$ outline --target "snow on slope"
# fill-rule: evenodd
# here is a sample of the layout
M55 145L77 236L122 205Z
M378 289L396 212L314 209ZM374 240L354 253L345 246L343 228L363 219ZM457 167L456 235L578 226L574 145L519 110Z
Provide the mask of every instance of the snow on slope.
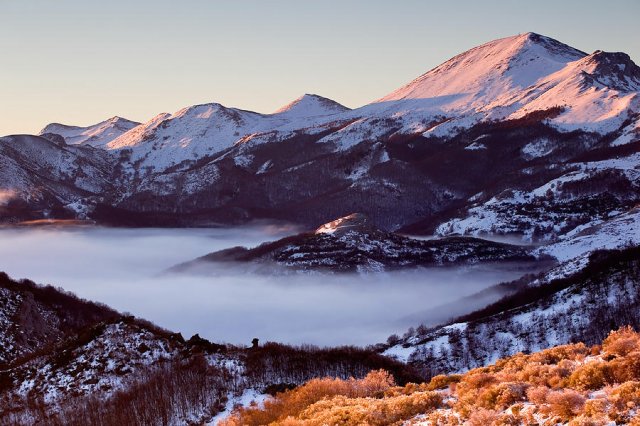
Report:
M273 114L281 117L292 118L302 118L326 115L334 114L348 111L350 109L332 100L313 94L306 94L279 109Z
M596 250L607 249L619 249L628 246L640 245L640 207L636 207L625 213L615 217L613 219L584 228L577 229L564 236L562 240L540 248L538 252L551 255L563 262L584 256Z
M177 353L176 344L166 339L160 339L150 331L133 324L119 323L106 325L93 340L69 351L69 363L55 366L48 358L36 359L29 370L30 376L24 380L18 390L19 394L26 395L33 391L42 396L46 403L54 403L74 390L78 394L88 394L102 391L106 394L122 389L126 383L128 376L134 376L135 370L175 357Z
M640 117L627 126L622 130L622 134L615 140L610 144L613 146L619 146L634 142L640 141Z
M0 306L3 306L0 310L0 364L8 361L20 355L24 354L16 341L16 333L10 332L17 328L14 318L17 314L21 301L21 295L6 288L0 288Z
M421 76L407 85L378 100L378 102L386 102L410 99L441 99L442 110L460 112L484 109L498 98L510 93L520 91L534 84L540 79L565 67L569 63L586 55L582 52L549 38L532 33L519 35L495 40L464 52Z
M577 341L592 344L606 336L609 330L638 321L638 257L636 252L622 252L604 253L592 263L590 272L586 275L573 275L576 271L555 278L566 278L566 282L555 285L533 301L507 309L499 313L431 329L413 330L400 343L389 347L384 353L401 360L415 363L432 375L443 373L460 372L489 364L500 358L520 352L528 352Z
M67 144L85 144L97 147L103 147L116 138L140 124L121 117L116 116L102 122L86 127L72 126L56 123L52 123L46 126L39 134L52 133L61 135L65 140Z
M532 33L528 33L492 41L463 53L424 74L408 84L373 103L347 113L355 121L338 133L329 135L321 141L337 143L339 148L347 149L365 140L372 140L391 134L422 134L428 137L450 137L480 122L496 120L521 118L535 111L543 111L559 107L564 108L559 116L551 119L551 123L564 132L579 129L605 134L614 131L632 114L639 110L640 71L626 54L597 52L590 55L547 37Z
M463 53L426 73L405 86L369 105L353 112L364 116L399 120L399 133L422 133L426 136L448 137L481 121L521 118L534 111L543 111L558 107L564 108L563 113L551 120L552 124L564 132L579 129L605 134L617 130L630 115L640 110L640 70L626 54L597 51L589 55L550 38L532 33L528 33L492 41ZM363 126L357 137L351 131L349 147L362 140L368 126Z
M315 95L304 95L272 114L259 114L213 103L188 107L171 115L163 114L119 136L106 145L109 150L132 149L131 164L158 172L188 160L193 161L219 153L237 144L275 142L291 137L296 132L312 134L326 130L329 123L343 123L347 126L319 140L335 145L338 150L347 149L364 141L373 141L395 134L422 134L426 136L449 137L481 121L520 117L537 110L564 107L564 112L551 121L561 129L572 130L577 128L606 133L617 129L630 113L640 109L638 98L640 74L636 65L624 54L596 52L590 55L547 37L532 33L526 33L489 42L461 54L424 74L407 85L371 104L351 110L331 100ZM61 132L72 144L77 142L68 130L48 127L44 130ZM83 138L92 137L84 130Z
M542 110L556 106L565 106L565 111L550 121L563 131L582 130L605 134L618 129L629 116L630 112L634 112L640 110L640 68L634 64L626 54L597 51L592 54L569 64L564 68L543 79L532 89L511 100L521 108L508 118L519 118L534 110ZM502 97L499 102L509 102L506 97Z
M185 108L173 114L161 114L115 139L105 147L110 150L119 150L127 148L132 150L131 162L139 161L143 167L149 167L159 172L184 161L193 160L219 153L237 144L248 143L261 143L278 140L291 135L293 131L304 129L309 133L319 131L339 113L349 110L334 101L315 95L304 95L273 114L269 115L227 107L214 103L193 106Z
M0 168L0 190L6 190L24 194L40 193L44 188L41 182L54 179L56 184L47 186L50 188L59 187L64 184L73 184L79 189L95 193L101 192L108 185L107 176L108 165L106 158L107 154L102 151L80 146L65 146L61 147L49 140L41 137L29 135L15 135L0 138L0 164L4 167ZM25 195L25 199L29 200L29 195Z
M230 147L239 138L245 134L259 122L261 115L256 113L225 107L216 103L212 103L187 107L169 116L163 115L157 116L140 127L124 134L108 144L107 149L114 150L125 148L133 149L132 161L142 160L145 166L149 166L157 170L162 170L186 160L191 160L216 153Z
M640 189L640 154L636 153L626 157L608 160L571 164L572 170L530 191L506 191L493 197L485 202L476 204L468 210L465 217L451 219L439 225L435 232L439 235L455 235L522 234L524 241L543 240L552 240L556 235L571 231L581 221L586 222L588 227L621 213L606 207L601 207L602 211L594 212L579 210L568 210L557 207L576 201L579 197L588 198L588 194L578 194L566 189L572 185L590 185L602 178L601 173L617 173L621 182L625 182L633 188ZM604 194L595 189L592 195L602 200ZM576 231L584 228L579 226Z

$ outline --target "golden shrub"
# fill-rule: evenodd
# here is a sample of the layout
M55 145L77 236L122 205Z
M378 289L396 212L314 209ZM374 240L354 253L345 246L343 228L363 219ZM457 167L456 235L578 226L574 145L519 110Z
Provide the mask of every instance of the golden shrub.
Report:
M610 423L608 419L604 418L596 418L581 416L579 416L569 422L567 426L605 426Z
M640 351L634 351L623 357L617 357L610 361L608 363L612 382L621 383L631 381L640 380Z
M477 405L486 408L503 410L508 407L517 402L525 400L526 392L528 385L524 383L500 383L487 388L478 395Z
M541 351L537 353L530 355L529 362L538 362L542 364L558 364L562 359L575 360L582 360L586 355L590 354L590 349L586 347L583 343L577 343L579 344L556 346L556 347Z
M466 424L470 426L490 426L494 425L498 418L498 414L497 411L480 408L472 413L469 418Z
M479 368L462 375L436 376L427 383L395 386L392 377L384 371L374 371L362 380L318 379L266 401L263 408L251 407L237 410L223 425L283 425L287 426L354 425L392 425L424 423L440 426L456 426L464 424L472 426L553 425L560 423L571 426L602 426L614 421L620 424L640 426L637 414L640 410L640 336L627 327L610 334L601 347L588 348L582 344L561 346L530 355L519 354L499 361L493 366Z
M602 388L607 382L607 378L610 376L609 365L603 362L590 362L579 367L570 375L568 383L571 387L582 390L594 390Z
M640 382L635 381L631 381L622 384L614 388L609 392L608 399L612 406L612 408L609 412L609 416L611 419L621 423L628 421L634 412L635 414L640 408Z
M578 415L582 412L585 403L585 399L579 392L569 389L564 389L557 391L552 391L547 394L546 399L551 413L558 416L567 421Z
M498 382L497 377L493 374L477 371L468 372L458 384L456 388L457 392L461 396L465 393L476 391L482 388L489 386Z
M452 384L458 384L463 376L454 374L452 375L440 375L434 376L431 380L428 385L428 389L431 390L443 389L448 387Z
M481 408L472 413L468 420L463 424L470 426L518 426L522 424L522 418L511 414L501 413L494 410L489 410Z
M541 405L546 403L547 396L551 390L545 386L535 386L537 387L532 387L527 390L526 394L529 401L537 405Z
M640 349L640 335L633 331L632 327L623 327L618 330L611 332L607 338L603 341L602 348L605 353L623 357L633 351L636 351Z
M427 416L429 423L433 425L444 426L458 426L462 424L459 418L453 411L449 410L436 410Z
M592 418L606 418L607 413L608 411L609 403L606 399L602 398L595 399L591 399L586 401L583 410L584 416Z
M392 377L387 371L379 370L370 372L365 378L358 380L354 379L346 380L328 378L322 379L314 379L299 387L279 394L274 398L265 401L262 408L253 407L241 408L220 424L225 426L242 425L262 425L295 416L312 404L323 399L337 396L358 397L379 396L395 384Z
M299 419L310 425L359 425L363 424L370 425L387 425L402 421L408 420L417 415L428 413L441 405L442 398L438 393L429 391L427 392L418 392L411 395L402 395L382 399L370 398L351 398L340 396L330 399L319 401L310 406L299 415Z

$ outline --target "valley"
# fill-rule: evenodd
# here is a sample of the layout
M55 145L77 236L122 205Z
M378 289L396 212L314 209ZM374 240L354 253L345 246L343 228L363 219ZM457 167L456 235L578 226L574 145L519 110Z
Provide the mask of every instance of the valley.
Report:
M354 109L316 94L305 94L271 113L258 113L213 102L192 105L139 122L116 116L89 126L49 123L39 133L0 136L0 299L0 425L248 424L307 425L335 424L524 425L634 425L639 415L638 365L640 272L640 69L626 53L596 50L589 54L544 35L528 32L490 41L460 53L385 96Z

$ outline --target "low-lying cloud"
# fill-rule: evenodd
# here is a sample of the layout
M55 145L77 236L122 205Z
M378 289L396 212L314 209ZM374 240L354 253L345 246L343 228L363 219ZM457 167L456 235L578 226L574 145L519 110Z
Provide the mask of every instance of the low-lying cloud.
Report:
M15 278L29 278L37 282L56 285L79 295L150 320L166 328L183 333L187 337L196 333L214 341L248 344L252 338L289 343L310 343L320 345L352 344L363 345L384 341L389 334L402 332L420 322L438 322L454 310L433 309L456 301L501 281L514 279L525 272L513 266L481 266L416 270L394 273L361 275L308 275L270 276L248 273L244 269L212 265L216 272L210 276L182 274L157 275L166 268L220 249L238 245L253 246L261 242L274 239L292 230L278 227L250 227L231 229L151 229L137 230L100 228L0 230L0 268ZM460 306L461 313L479 306Z

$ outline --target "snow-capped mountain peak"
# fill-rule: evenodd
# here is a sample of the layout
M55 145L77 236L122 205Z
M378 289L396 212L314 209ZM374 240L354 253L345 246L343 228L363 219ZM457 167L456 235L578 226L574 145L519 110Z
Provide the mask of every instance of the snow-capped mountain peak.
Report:
M169 119L171 120L181 118L211 119L212 120L227 118L241 122L244 115L259 116L261 115L257 113L233 108L226 107L218 103L213 102L211 103L199 104L183 108L172 115Z
M597 51L580 59L569 63L563 68L538 81L536 85L510 98L506 97L500 98L497 102L512 105L515 112L508 118L520 118L532 111L547 110L554 107L563 107L563 112L549 122L563 131L583 130L604 134L617 130L633 112L640 108L640 69L626 54Z
M584 57L585 53L550 38L533 33L526 33L489 42L458 55L439 66L429 71L403 87L382 98L377 102L385 102L411 99L440 98L448 106L444 109L461 110L481 107L508 93L527 88L543 78L565 67L568 63Z
M618 52L606 52L598 50L593 53L582 60L580 66L588 76L611 88L622 91L636 91L640 90L640 67L637 66L626 53Z
M111 141L133 128L141 124L118 116L115 116L96 124L84 127L67 125L56 123L49 124L38 134L42 135L48 133L58 134L64 138L67 144L84 144L96 147L104 147Z
M300 118L334 114L344 112L350 109L330 99L314 94L305 94L277 110L274 114L287 117L288 118Z

